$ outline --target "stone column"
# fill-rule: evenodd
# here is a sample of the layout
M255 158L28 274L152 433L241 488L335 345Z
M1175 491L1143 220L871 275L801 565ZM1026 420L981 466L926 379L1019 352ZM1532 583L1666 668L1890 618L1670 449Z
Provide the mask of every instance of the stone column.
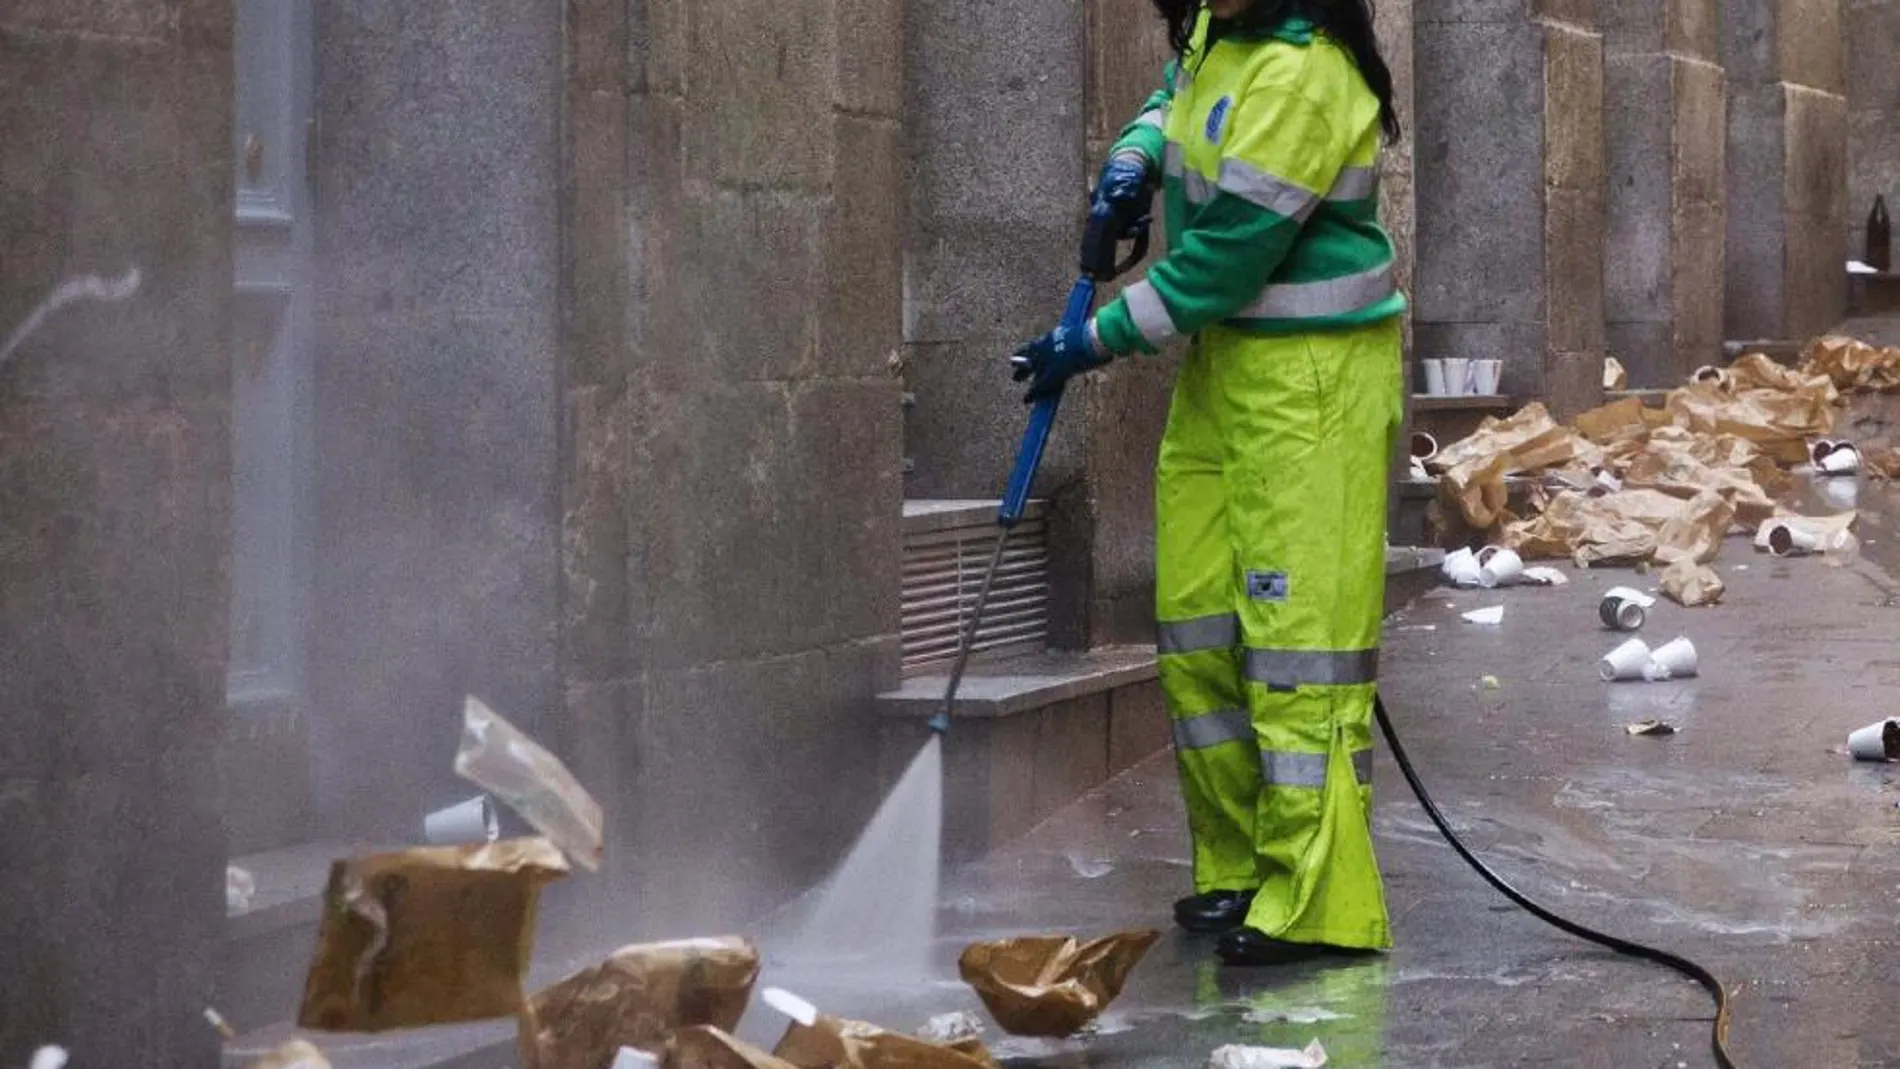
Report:
M1840 0L1723 0L1723 60L1729 83L1727 170L1728 197L1725 331L1730 339L1801 339L1832 327L1844 312L1846 281L1839 241L1846 224L1846 121Z
M1723 338L1725 82L1720 64L1719 6L1716 0L1608 0L1605 10L1606 54L1607 215L1605 297L1609 348L1627 367L1633 388L1679 385L1696 367L1717 359Z
M1864 223L1877 195L1885 197L1890 215L1900 210L1900 63L1895 62L1896 48L1900 48L1900 0L1846 0L1846 9L1849 193L1846 207L1847 255L1855 260L1864 257Z
M1546 400L1561 417L1599 401L1604 343L1602 234L1604 225L1603 48L1593 0L1539 0L1529 6L1484 0L1415 0L1416 95L1431 104L1418 113L1414 156L1417 199L1414 333L1419 357L1501 358L1504 393Z
M217 753L225 728L227 576L232 521L230 460L233 159L232 7L228 3L142 1L107 4L12 3L0 11L0 328L0 739L0 1065L23 1066L40 1043L69 1046L73 1065L215 1065L219 1040L200 1015L213 996L213 961L224 929L223 876L226 859ZM95 291L61 305L55 291L93 276L125 285L112 300Z

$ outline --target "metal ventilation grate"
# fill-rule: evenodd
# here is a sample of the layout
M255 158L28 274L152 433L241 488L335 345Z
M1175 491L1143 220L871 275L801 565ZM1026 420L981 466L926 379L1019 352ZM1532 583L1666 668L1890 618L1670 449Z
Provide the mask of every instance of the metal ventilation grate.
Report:
M906 502L901 625L903 670L908 674L946 663L954 656L959 637L972 611L997 532L994 501ZM1004 553L975 646L975 651L1041 651L1047 643L1048 541L1040 503L1035 503L1013 532Z

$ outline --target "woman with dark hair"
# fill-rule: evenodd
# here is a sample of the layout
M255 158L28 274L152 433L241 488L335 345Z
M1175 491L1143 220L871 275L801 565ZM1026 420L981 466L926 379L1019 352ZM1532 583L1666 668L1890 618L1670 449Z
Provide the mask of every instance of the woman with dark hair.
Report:
M1058 329L1022 347L1013 360L1033 399L1112 358L1189 339L1157 465L1157 646L1193 844L1195 894L1176 903L1175 920L1189 931L1221 933L1217 953L1230 965L1265 965L1331 951L1389 948L1388 914L1369 831L1371 724L1383 597L1388 468L1402 409L1400 318L1406 301L1393 282L1391 242L1377 220L1377 160L1384 139L1399 136L1388 70L1377 50L1368 0L1156 0L1176 51L1163 86L1113 148L1095 195L1110 201L1144 198L1154 171L1162 176L1169 252L1080 330Z

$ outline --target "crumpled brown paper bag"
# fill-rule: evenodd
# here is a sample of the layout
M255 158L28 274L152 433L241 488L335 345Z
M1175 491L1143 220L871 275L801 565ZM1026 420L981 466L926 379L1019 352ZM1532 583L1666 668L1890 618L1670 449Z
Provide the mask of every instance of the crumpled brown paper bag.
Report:
M1786 462L1799 462L1807 457L1807 438L1829 434L1833 426L1834 410L1826 396L1812 387L1790 392L1760 388L1725 394L1709 386L1698 384L1670 391L1664 405L1677 425L1707 435L1731 434L1757 443L1766 453Z
M250 1069L332 1069L331 1064L317 1047L303 1039L294 1039L273 1050L251 1064Z
M301 1028L367 1033L518 1015L525 1003L521 982L530 961L540 887L567 874L567 859L548 840L536 837L467 846L419 848L334 862L326 891L316 951L310 966L297 1022Z
M973 1037L944 1045L883 1029L869 1023L819 1014L810 1026L793 1022L774 1050L774 1055L798 1069L995 1069L997 1063L980 1040Z
M1684 558L1666 568L1660 576L1661 593L1687 608L1717 604L1725 593L1725 584L1718 574L1704 564L1699 564L1690 559Z
M1579 414L1571 421L1575 429L1587 439L1599 445L1607 445L1624 439L1646 435L1650 427L1644 416L1644 406L1640 398L1628 397Z
M1838 390L1827 374L1804 369L1798 370L1781 365L1763 353L1756 352L1743 355L1730 365L1731 381L1735 390L1767 389L1788 393L1813 391L1831 405L1840 399Z
M520 1054L526 1069L600 1069L623 1045L663 1056L668 1038L678 1029L705 1024L728 1032L738 1025L760 970L760 954L752 944L740 937L719 937L627 946L535 994L521 1020Z
M1688 502L1681 512L1664 524L1657 534L1657 547L1653 558L1664 565L1684 561L1705 565L1717 557L1735 516L1735 506L1717 491L1706 491Z
M975 990L999 1025L1012 1034L1051 1037L1069 1036L1097 1017L1120 992L1127 976L1160 936L1157 931L1150 929L1117 933L1082 944L1072 937L1024 937L971 944L959 958L960 976Z
M1801 369L1802 373L1827 376L1840 391L1876 390L1889 391L1900 389L1900 349L1875 347L1856 339L1840 336L1826 336L1812 341L1804 351Z
M706 1025L698 1025L681 1029L674 1038L672 1053L667 1062L668 1069L798 1069L792 1063L744 1042L729 1034L726 1030ZM589 1069L606 1069L608 1061L593 1064Z

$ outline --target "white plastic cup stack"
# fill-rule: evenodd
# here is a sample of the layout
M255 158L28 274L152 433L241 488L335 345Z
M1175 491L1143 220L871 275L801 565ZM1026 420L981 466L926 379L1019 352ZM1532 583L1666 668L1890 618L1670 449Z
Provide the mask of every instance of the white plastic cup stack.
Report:
M1864 761L1890 761L1900 759L1900 720L1886 719L1858 730L1850 734L1848 743L1850 752L1856 759Z
M1691 678L1697 675L1698 661L1697 652L1692 642L1687 637L1679 637L1651 652L1649 664L1643 670L1644 678L1652 682L1674 679Z
M1455 396L1470 394L1470 380L1471 360L1467 358L1443 358L1444 383L1447 394Z
M1426 395L1431 396L1445 396L1447 392L1447 383L1445 371L1445 362L1441 359L1426 359L1421 361L1424 371L1426 383Z
M1480 564L1479 575L1479 585L1485 588L1494 588L1513 584L1521 578L1525 565L1519 554L1512 550L1500 547L1488 547L1475 557Z
M1600 663L1600 675L1605 682L1629 681L1643 678L1645 669L1650 662L1653 651L1639 638L1631 638L1605 656Z
M1481 359L1472 361L1471 368L1471 392L1479 395L1490 396L1498 394L1502 371L1502 359Z
M499 837L498 815L493 802L487 795L478 795L465 801L430 813L425 817L424 832L426 841L434 845L455 845L496 841Z

